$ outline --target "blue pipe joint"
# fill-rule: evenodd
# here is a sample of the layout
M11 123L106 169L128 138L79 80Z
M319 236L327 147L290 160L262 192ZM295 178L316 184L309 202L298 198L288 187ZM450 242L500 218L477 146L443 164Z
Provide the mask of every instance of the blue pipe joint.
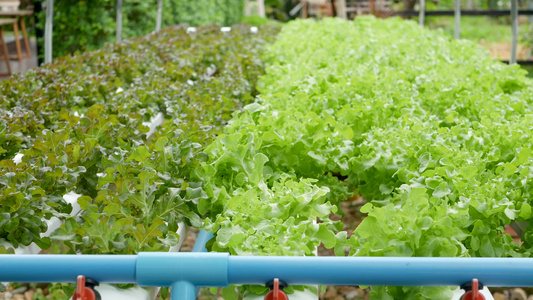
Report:
M228 269L229 253L187 253L183 252L177 253L160 253L148 252L138 254L136 269L136 278L139 285L144 286L171 286L180 282L188 282L195 286L221 287L225 287L229 285L228 278Z
M197 295L196 288L192 283L185 281L180 281L171 285L171 300L195 300Z

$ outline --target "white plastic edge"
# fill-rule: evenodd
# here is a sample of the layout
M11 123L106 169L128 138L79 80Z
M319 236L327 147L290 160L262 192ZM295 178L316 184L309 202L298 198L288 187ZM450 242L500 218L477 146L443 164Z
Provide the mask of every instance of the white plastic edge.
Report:
M21 163L22 161L22 157L23 159L24 154L18 153L18 155L17 153L13 159L14 163L17 164Z
M186 33L193 33L197 32L197 28L195 27L189 27L186 29ZM253 33L257 33L259 30L259 28L255 26L251 26L253 27L250 27L250 32ZM229 32L231 31L231 27L221 27L220 30L222 32Z
M158 126L162 125L162 124L164 121L164 117L163 113L159 112L156 116L151 118L150 122L145 122L142 124L148 127L149 127L149 132L147 133L147 137L148 137L152 136L155 132Z

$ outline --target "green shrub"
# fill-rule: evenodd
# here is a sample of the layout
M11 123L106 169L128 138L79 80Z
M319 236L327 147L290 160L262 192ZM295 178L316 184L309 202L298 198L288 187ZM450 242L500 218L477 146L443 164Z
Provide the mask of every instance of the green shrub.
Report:
M54 7L53 57L60 57L80 51L93 50L102 47L105 42L114 42L116 30L116 1L108 0L78 1L74 2L67 0L56 0ZM186 23L192 26L199 26L214 23L220 25L232 25L240 22L243 12L243 0L198 0L194 1L178 0L165 0L163 14L163 27L175 24ZM157 0L125 0L123 6L123 38L137 37L149 33L155 29L157 9ZM45 17L44 10L40 17L40 27L44 29Z

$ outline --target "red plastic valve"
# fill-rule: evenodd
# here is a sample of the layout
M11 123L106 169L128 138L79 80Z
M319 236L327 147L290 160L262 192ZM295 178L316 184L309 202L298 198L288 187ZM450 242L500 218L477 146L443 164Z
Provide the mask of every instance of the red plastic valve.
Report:
M273 289L265 296L265 300L288 300L288 297L283 290L280 289L280 283L278 278L275 278L273 282Z
M485 300L485 297L480 293L479 292L479 283L478 279L474 278L472 281L472 288L471 290L466 292L461 299L464 300Z
M77 278L77 287L72 299L75 300L96 300L96 296L94 290L86 286L86 280L84 276L80 274Z

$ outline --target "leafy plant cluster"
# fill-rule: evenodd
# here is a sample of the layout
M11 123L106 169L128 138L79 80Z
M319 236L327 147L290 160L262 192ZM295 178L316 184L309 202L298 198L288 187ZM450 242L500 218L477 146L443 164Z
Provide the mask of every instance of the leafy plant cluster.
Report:
M54 4L54 26L53 45L54 57L59 57L83 51L99 49L107 42L115 42L116 24L116 0L102 0L80 1L56 0ZM200 26L208 24L216 24L229 26L240 22L244 11L244 0L164 0L163 5L163 15L162 19L163 27L185 23L191 26ZM123 38L139 37L155 30L157 11L157 0L123 0ZM40 17L40 27L44 28L45 18L44 10Z
M313 255L314 248L322 243L328 248L335 248L336 255L378 256L511 257L532 256L533 226L527 227L519 247L504 231L504 226L516 221L532 222L533 164L532 142L533 100L532 82L518 66L509 66L490 59L487 51L469 41L455 41L441 33L420 28L416 23L397 19L382 20L371 17L361 17L352 22L335 19L321 21L301 20L286 24L276 42L269 48L267 74L259 83L260 94L256 102L245 107L206 150L210 159L194 171L197 181L203 181L207 198L199 200L199 211L211 215L205 226L216 235L209 247L214 251L228 251L233 254L276 255ZM367 215L351 237L341 230L342 226L328 218L342 200L357 194L361 195L369 202L361 209ZM430 287L374 287L372 294L377 299L450 299L450 289Z
M109 44L100 50L60 59L55 63L0 82L0 241L9 243L14 247L26 246L33 242L46 250L54 239L67 246L69 253L79 252L89 254L124 253L165 250L178 243L177 226L180 221L200 228L202 214L198 213L197 204L206 197L202 184L190 178L190 172L208 158L203 150L229 120L231 113L253 99L257 79L263 72L263 63L260 59L265 43L272 41L277 31L275 27L263 27L256 35L246 26L235 26L231 32L221 32L219 26L207 26L188 34L185 27L176 27L119 44ZM77 201L83 212L71 218L72 207L63 197L70 192L82 195ZM40 237L48 229L45 221L52 218L64 220L63 226L48 237ZM147 126L155 119L162 116L164 122L155 130ZM24 154L20 163L13 161L17 154Z

